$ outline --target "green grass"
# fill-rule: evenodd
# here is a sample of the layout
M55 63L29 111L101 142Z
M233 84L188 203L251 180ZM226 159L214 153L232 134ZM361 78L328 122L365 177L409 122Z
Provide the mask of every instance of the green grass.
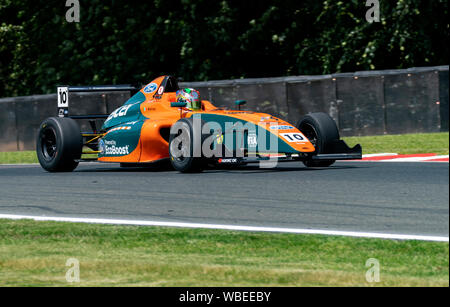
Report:
M385 152L404 154L429 153L449 154L449 132L445 133L417 134L395 135L372 136L360 137L347 137L343 138L349 145L353 146L357 144L361 144L363 149L363 154L378 153L387 153ZM24 151L22 152L0 152L0 164L17 164L38 163L37 157L35 151Z
M385 240L326 236L238 232L214 230L81 224L68 223L0 220L0 286L218 286L449 286L449 243ZM77 258L80 264L80 283L72 284L66 282L66 261L70 258ZM380 264L380 283L368 283L365 276L368 269L365 265L368 258L376 258Z
M418 242L306 235L254 233L212 230L96 225L65 223L0 220L0 286L72 286L65 279L67 269L66 262L69 258L77 258L80 262L80 272L81 282L76 286L444 286L449 287L449 243ZM393 152L402 154L423 153L449 154L449 133L431 134L397 135L344 138L351 146L361 142L365 153ZM22 152L0 152L0 164L38 163L35 151ZM377 258L380 263L380 283L368 283L365 278L368 269L365 265L368 258Z
M0 152L0 164L28 164L39 163L38 160L37 156L35 151L24 151L20 152ZM89 158L98 157L95 155L90 154L88 155L82 155L82 158Z
M364 137L349 137L343 138L349 145L353 146L357 144L361 144L363 149L363 154L378 153L392 153L407 154L428 153L432 153L449 155L449 132L445 133L412 134L398 135L366 136Z
M37 156L35 151L23 151L19 152L0 152L0 164L23 164L38 163L38 161Z

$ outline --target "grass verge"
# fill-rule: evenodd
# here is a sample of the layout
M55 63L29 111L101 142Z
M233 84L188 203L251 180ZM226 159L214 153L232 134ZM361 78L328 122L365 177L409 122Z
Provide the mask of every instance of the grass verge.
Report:
M449 243L385 240L326 236L238 232L214 230L79 224L70 223L0 220L0 286L222 286L449 286ZM65 262L70 258L77 258L80 264L80 283L71 284L66 281L65 276L68 269ZM370 283L366 282L366 261L370 258L376 258L380 264L380 283Z
M347 137L343 138L349 145L353 146L357 144L361 144L363 149L363 154L380 153L418 154L419 153L434 153L442 155L449 155L449 132L444 133L411 134L397 135L367 136L363 137Z
M23 151L19 152L0 152L0 164L23 164L38 163L38 161L37 156L35 151Z
M343 138L349 145L353 146L357 144L361 144L363 149L363 154L376 153L387 153L385 152L404 154L429 153L449 154L449 132L445 133L412 134L400 135L388 135L376 136L354 137L347 137ZM0 152L0 164L17 164L38 163L37 157L35 151L23 151L21 152Z
M38 160L37 156L35 151L24 151L20 152L0 152L0 164L35 164L39 163ZM94 155L90 154L91 155L82 155L82 158L95 158L98 156Z

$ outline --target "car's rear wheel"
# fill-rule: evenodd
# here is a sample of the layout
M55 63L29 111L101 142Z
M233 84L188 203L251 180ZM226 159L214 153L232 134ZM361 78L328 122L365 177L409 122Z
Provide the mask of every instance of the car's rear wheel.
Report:
M323 154L331 152L331 147L333 143L340 139L339 131L335 122L327 113L310 113L302 118L297 124L297 128L309 139L316 149L313 155ZM302 162L308 167L328 167L335 163L335 160L314 160L310 158Z
M37 138L36 147L37 156L40 164L44 169L50 172L69 172L74 170L78 165L77 160L81 158L83 142L79 126L74 119L51 117L43 121L40 126Z
M204 122L200 120L201 125L195 125L192 117L190 118L185 118L181 119L174 124L170 131L169 146L170 161L175 170L185 173L197 172L201 172L207 164L202 154L202 144L205 139L205 135L202 134L202 129Z

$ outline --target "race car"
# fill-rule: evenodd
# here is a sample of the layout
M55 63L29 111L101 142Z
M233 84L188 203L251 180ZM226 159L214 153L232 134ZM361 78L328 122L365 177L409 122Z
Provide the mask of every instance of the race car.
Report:
M41 167L50 172L71 172L82 162L120 163L121 167L132 166L147 166L152 163L169 160L174 169L180 172L197 172L220 165L236 166L252 163L271 163L276 166L278 162L298 161L309 167L329 167L337 160L362 159L362 149L360 145L350 148L340 137L337 125L329 115L324 113L312 113L304 115L295 126L269 114L254 112L240 109L246 102L242 100L235 101L235 110L215 107L210 101L201 99L201 93L194 89L188 88L180 89L176 78L169 76L160 76L145 86L136 88L131 86L58 87L58 117L47 118L41 123L37 138L36 151ZM92 115L71 115L69 111L69 92L134 91L138 91L120 107L110 114ZM89 120L93 131L81 133L79 119ZM98 130L95 122L100 119L104 121Z

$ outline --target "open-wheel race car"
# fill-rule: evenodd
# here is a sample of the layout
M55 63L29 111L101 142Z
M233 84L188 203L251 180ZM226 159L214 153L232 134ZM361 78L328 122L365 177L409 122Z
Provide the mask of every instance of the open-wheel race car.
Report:
M301 161L308 167L328 167L338 160L362 159L362 150L360 145L350 148L342 141L336 124L327 113L312 113L304 115L295 126L269 114L240 110L245 101L236 101L236 111L216 107L209 101L201 100L199 92L191 88L180 89L177 80L171 76L160 76L143 88L136 88L137 92L120 107L110 114L98 115L83 115L71 116L69 110L69 92L115 91L133 90L135 88L124 86L75 87L58 87L58 117L49 117L41 123L37 138L37 156L42 167L49 172L73 171L80 162L94 161L120 163L121 166L143 166L160 161L169 160L174 169L183 172L196 172L215 165L241 165L251 163L294 161ZM79 119L90 120L92 131L82 132L78 123ZM94 122L100 119L104 120L102 127L98 130Z

